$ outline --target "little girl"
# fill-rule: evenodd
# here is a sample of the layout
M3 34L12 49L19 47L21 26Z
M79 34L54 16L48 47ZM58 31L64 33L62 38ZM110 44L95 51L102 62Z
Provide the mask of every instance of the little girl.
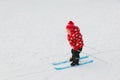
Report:
M67 38L71 47L72 47L71 54L72 52L72 58L71 56L70 61L72 61L71 66L79 65L79 61L80 55L79 55L82 50L84 43L83 44L82 33L81 35L80 30L78 26L75 26L73 22L71 21L69 21L66 27L66 29L68 33Z

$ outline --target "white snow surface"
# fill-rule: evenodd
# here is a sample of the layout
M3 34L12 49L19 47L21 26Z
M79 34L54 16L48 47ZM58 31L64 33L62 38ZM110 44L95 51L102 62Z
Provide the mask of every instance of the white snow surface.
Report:
M0 0L0 80L120 80L120 42L120 0ZM70 58L71 54L71 49L66 38L67 34L65 25L66 26L69 20L73 20L78 27L79 25L82 35L83 33L83 38L85 45L80 56L87 55L91 57L87 59L93 59L94 61L93 63L82 66L76 67L71 68L59 71L55 70L52 64L54 62L65 60Z

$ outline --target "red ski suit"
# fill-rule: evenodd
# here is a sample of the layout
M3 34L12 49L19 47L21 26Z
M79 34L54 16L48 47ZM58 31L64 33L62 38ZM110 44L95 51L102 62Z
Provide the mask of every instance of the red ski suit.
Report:
M69 43L73 49L77 51L78 50L83 47L84 43L83 44L82 34L80 32L79 28L76 26L72 26L72 29L71 27L69 28L68 29L69 25L67 28L70 32L69 34L68 32L67 38L69 42Z

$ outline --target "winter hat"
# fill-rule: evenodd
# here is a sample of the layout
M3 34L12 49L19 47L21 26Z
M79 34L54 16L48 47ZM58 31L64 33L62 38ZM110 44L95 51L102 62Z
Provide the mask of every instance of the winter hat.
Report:
M66 27L66 29L73 30L75 25L74 26L74 22L73 21L69 21Z

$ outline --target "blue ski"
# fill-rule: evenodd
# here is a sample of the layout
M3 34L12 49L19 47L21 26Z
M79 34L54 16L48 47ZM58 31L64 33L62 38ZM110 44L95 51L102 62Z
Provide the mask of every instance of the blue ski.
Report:
M69 65L68 66L60 67L56 67L53 69L57 70L61 70L73 67ZM92 61L94 60L90 60L85 62L78 64L80 65L76 65L76 66L80 66L94 62Z
M65 61L55 62L51 64L55 66L57 65L60 65L66 63L70 62L68 61L70 60L63 60ZM90 56L82 56L80 59L80 60L88 58Z

